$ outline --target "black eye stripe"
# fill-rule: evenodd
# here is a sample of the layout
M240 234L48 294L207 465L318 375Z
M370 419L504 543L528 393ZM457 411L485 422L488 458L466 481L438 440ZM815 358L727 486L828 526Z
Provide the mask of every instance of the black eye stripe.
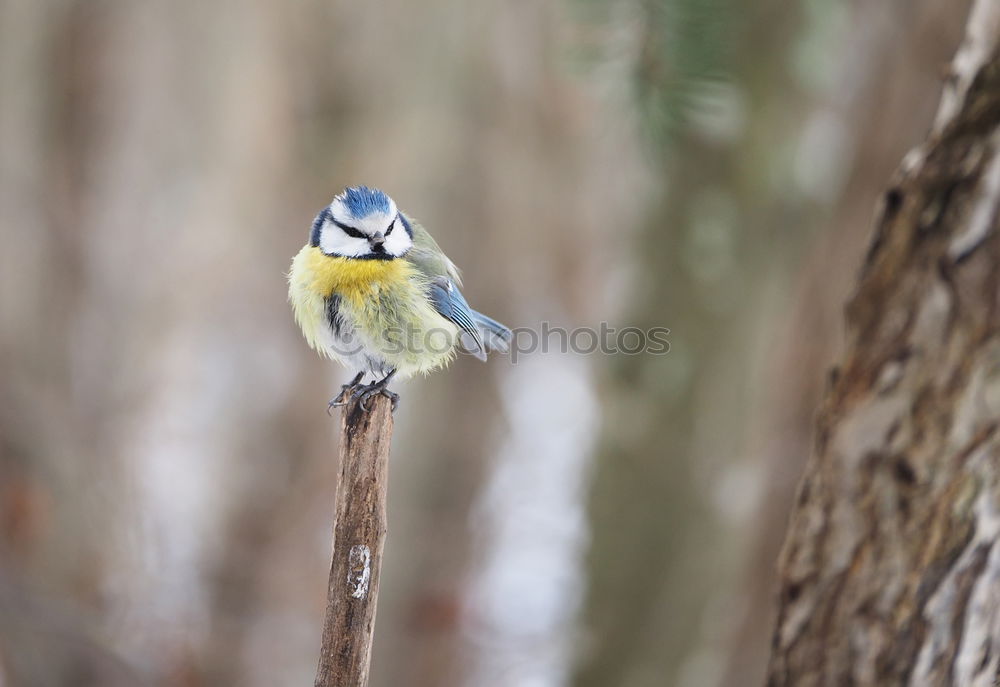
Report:
M389 226L384 233L384 236L388 237L392 232L398 220L398 214L397 217L393 219Z
M356 238L368 238L365 234L353 227L344 224L340 222L335 219L331 218L331 220L334 224L345 232L349 236Z

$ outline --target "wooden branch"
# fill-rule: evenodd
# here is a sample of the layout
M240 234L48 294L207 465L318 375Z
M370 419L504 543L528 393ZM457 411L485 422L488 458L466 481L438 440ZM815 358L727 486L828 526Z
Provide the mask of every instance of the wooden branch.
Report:
M387 526L387 494L388 462L393 424L390 400L382 396L369 400L370 411L365 412L357 401L351 401L342 410L340 445L341 474L336 494L333 554L328 587L328 599L315 687L367 687L369 679L369 670L383 549Z

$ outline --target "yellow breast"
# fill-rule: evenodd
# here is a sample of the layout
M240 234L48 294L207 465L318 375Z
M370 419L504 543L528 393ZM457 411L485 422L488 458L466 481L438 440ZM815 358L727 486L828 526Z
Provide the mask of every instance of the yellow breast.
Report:
M294 259L289 277L289 297L298 323L309 345L323 355L339 360L347 365L358 365L358 359L343 355L337 339L340 334L329 325L327 309L328 299L334 294L340 299L339 310L365 349L365 354L397 370L400 378L438 368L447 363L454 355L454 346L413 347L408 337L419 332L438 332L456 341L458 328L439 314L426 295L427 278L405 258L385 261L342 258L325 255L317 247L305 246Z
M403 283L410 277L413 269L405 260L375 260L353 259L325 255L318 247L307 246L300 253L293 264L293 273L297 271L305 278L307 289L325 298L335 292L343 298L354 301L361 301L370 295L372 291Z

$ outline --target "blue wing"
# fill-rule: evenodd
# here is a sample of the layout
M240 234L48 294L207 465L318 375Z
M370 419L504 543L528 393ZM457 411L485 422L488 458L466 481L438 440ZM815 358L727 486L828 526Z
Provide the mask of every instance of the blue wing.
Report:
M478 313L472 310L453 281L445 277L437 277L432 282L429 295L432 302L438 313L459 327L462 332L462 344L465 349L481 360L486 360L486 349L477 320Z

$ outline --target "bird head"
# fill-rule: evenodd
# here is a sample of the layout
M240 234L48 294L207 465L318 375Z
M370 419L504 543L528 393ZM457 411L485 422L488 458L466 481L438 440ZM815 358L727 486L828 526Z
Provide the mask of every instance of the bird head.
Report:
M398 210L393 200L381 190L361 186L348 188L334 198L330 205L321 211L314 222L310 242L327 255L351 258L389 260L404 256L412 246L412 230L407 220Z

